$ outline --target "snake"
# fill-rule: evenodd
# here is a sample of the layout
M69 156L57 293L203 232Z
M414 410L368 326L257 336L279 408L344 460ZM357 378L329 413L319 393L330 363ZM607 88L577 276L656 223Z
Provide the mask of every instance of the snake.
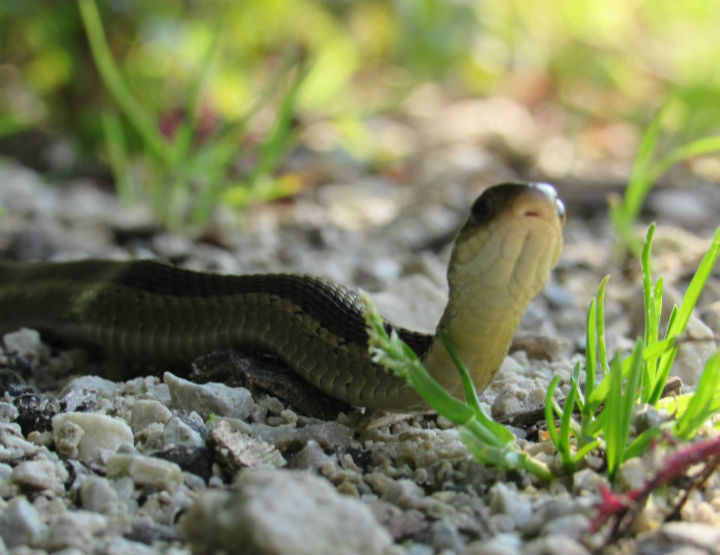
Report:
M361 297L353 290L318 277L296 274L265 274L225 275L193 271L150 259L122 261L89 259L65 262L0 261L0 333L25 327L37 330L43 336L65 344L97 350L116 357L170 368L189 364L197 357L224 349L263 352L278 358L292 371L329 396L354 406L391 411L408 412L428 410L428 405L408 383L374 362L368 347L368 335ZM485 189L472 205L453 242L447 274L449 288L448 301L433 335L387 325L418 355L432 377L455 396L462 397L462 381L441 338L443 331L466 366L478 392L485 389L499 370L521 318L531 300L539 294L562 251L565 208L551 184L506 182Z

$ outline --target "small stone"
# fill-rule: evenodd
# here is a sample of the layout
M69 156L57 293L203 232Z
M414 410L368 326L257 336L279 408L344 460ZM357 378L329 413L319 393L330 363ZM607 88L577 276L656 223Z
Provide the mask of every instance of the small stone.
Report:
M86 404L89 402L95 403L98 398L109 400L114 400L119 386L117 383L99 376L89 375L75 377L63 387L58 396L62 399L66 411L72 411L82 404Z
M274 426L258 423L252 424L250 428L252 436L275 445L278 449L283 450L295 447L301 448L311 440L315 441L324 448L331 449L339 447L350 447L357 444L353 439L353 433L351 429L334 421L309 424L299 428L294 424L286 424Z
M563 349L567 349L569 342L563 338L557 337L551 337L530 332L517 333L512 341L509 352L512 353L519 350L524 351L529 359L533 359L549 361L555 360L559 355Z
M133 432L136 434L150 424L157 423L166 424L172 416L171 411L161 403L155 400L145 399L139 399L134 404L132 410L132 415L130 421L130 426Z
M599 492L601 487L610 487L607 478L590 468L586 468L578 471L572 475L573 485L573 492L578 495L583 493L594 492L592 493Z
M570 514L574 514L579 510L578 503L570 499L559 497L549 499L534 509L532 514L525 524L522 529L524 535L529 536L537 535L547 521L561 517Z
M4 402L0 402L0 420L5 422L9 422L16 421L19 413L17 408L11 403L3 401Z
M540 535L551 535L553 534L566 536L576 540L581 540L582 536L586 535L589 531L590 523L588 517L582 514L565 515L549 521L545 523L541 529Z
M36 546L43 538L45 526L41 520L40 516L37 511L27 500L24 496L18 496L10 500L5 508L0 515L0 530L2 530L2 537L7 547L11 549L20 546Z
M10 478L12 474L13 468L9 465L4 463L0 463L0 498L7 499L16 495L16 490L15 486L10 484Z
M691 546L706 550L711 553L715 554L720 553L720 530L716 524L711 524L688 522L665 522L655 534L660 538L669 543L674 544Z
M532 513L532 507L529 500L521 495L516 489L503 482L496 482L490 489L488 494L490 507L493 512L505 514L511 517L514 523L516 528L522 528L528 521Z
M0 423L0 460L8 461L13 460L26 459L31 457L39 451L38 447L32 443L24 439L19 425L15 423Z
M24 328L14 332L8 333L3 336L3 345L5 352L22 358L32 363L48 358L49 354L49 350L41 341L39 332L35 330Z
M331 457L325 453L318 443L314 440L310 440L290 461L288 466L293 469L318 471L325 463L332 462Z
M52 428L52 418L57 411L57 404L52 402L46 397L32 393L27 393L15 399L15 406L17 407L18 415L15 421L19 424L23 432L26 436L32 432L44 432Z
M151 546L135 541L130 540L123 537L115 535L116 536L103 537L99 546L97 552L109 555L125 555L129 554L138 555L157 555L159 550ZM185 553L184 549L178 553ZM166 553L172 553L169 549Z
M81 506L86 510L100 513L109 514L114 513L118 503L118 496L116 491L105 477L92 476L83 483L80 489L80 494Z
M190 426L177 415L169 419L163 431L163 441L166 446L181 445L186 445L199 447L205 444L205 441L201 434Z
M468 544L462 552L463 555L521 555L526 552L522 550L522 541L518 535L503 533L496 535L488 540L481 539Z
M129 476L137 484L155 486L172 492L183 482L182 471L177 464L159 458L138 455L114 454L109 457L106 464L107 476L111 478Z
M257 468L267 466L283 466L287 463L279 450L269 443L244 436L241 432L233 431L227 421L219 421L212 427L209 438L221 463L226 466L231 475L241 468Z
M365 474L364 478L380 496L383 500L406 509L415 508L419 506L425 496L424 490L414 482L408 479L404 479L394 480L384 474L376 473Z
M177 464L183 471L194 474L206 481L212 476L212 469L214 462L210 450L203 445L198 447L187 445L173 445L163 450L154 452L154 456Z
M179 534L174 527L154 523L148 519L134 522L130 531L125 534L126 539L150 545L157 540L166 542L175 541L179 540Z
M64 483L68 478L68 473L62 463L44 459L37 459L39 460L26 461L19 464L14 468L11 477L12 481L23 487L39 490L48 490L61 495L65 490Z
M242 471L237 475L233 494L217 491L202 491L185 514L180 524L182 534L192 545L195 552L207 553L219 550L234 552L242 545L245 552L261 554L292 553L299 555L308 554L376 554L388 552L392 545L392 538L375 520L367 506L358 500L338 494L326 480L303 472L263 469Z
M97 513L80 510L76 510L62 514L53 520L48 528L47 547L49 551L56 551L75 548L85 553L89 552L92 544L93 535L107 527L107 518Z
M427 540L438 552L446 550L452 553L458 553L462 551L463 547L463 543L461 535L456 526L444 519L433 522L426 532L427 536Z
M650 476L650 469L646 461L639 457L634 457L624 462L619 468L616 481L625 489L629 490L641 487Z
M179 409L193 410L199 413L206 421L211 415L245 419L253 412L254 404L251 393L247 389L240 387L232 388L219 383L210 382L205 384L197 384L177 377L167 371L163 376L164 382L168 385L170 393L172 406Z
M124 444L132 446L134 442L132 431L124 420L97 413L76 413L61 413L54 417L52 422L56 446L61 454L68 457L77 457L85 463L97 462L103 457L110 453L114 453Z
M420 511L414 510L404 511L395 505L382 501L375 501L368 505L377 521L382 524L384 528L388 530L396 542L401 541L414 536L426 529L429 525L424 516Z
M155 422L147 425L141 430L134 434L136 445L143 451L160 448L164 445L163 433L164 431L165 425L159 422Z
M498 395L494 400L491 406L491 414L493 418L497 420L510 417L520 413L527 408L527 404L517 396L508 394L509 395Z
M568 555L590 555L590 551L580 543L573 539L563 535L546 535L530 542L525 545L522 550L523 553L530 553L540 555L555 555L559 554Z

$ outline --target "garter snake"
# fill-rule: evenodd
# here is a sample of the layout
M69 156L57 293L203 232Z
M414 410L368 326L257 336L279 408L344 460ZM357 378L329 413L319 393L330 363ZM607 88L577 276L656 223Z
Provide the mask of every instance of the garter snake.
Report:
M65 343L97 349L123 358L168 366L189 364L195 357L222 349L258 350L277 356L306 381L333 397L354 405L390 410L425 410L425 404L407 384L371 361L360 299L353 291L313 276L286 274L266 274L231 276L189 271L154 261L112 261L92 259L66 263L36 263L0 262L0 333L26 326ZM448 270L449 300L436 329L445 331L469 369L478 391L484 389L499 369L521 317L531 299L541 290L561 251L564 209L553 188L546 184L503 183L487 189L477 198L455 239ZM461 391L460 380L441 341L436 336L398 329L399 335L417 352L433 377L457 396Z

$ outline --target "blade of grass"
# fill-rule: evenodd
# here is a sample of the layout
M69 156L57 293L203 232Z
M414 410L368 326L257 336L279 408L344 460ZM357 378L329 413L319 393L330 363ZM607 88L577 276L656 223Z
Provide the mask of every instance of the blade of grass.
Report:
M267 138L261 146L259 160L254 170L248 179L251 184L259 176L271 172L274 168L290 141L292 120L295 110L294 110L300 90L309 72L309 66L304 65L296 69L297 73L291 84L290 88L283 98L272 129Z
M473 410L475 414L475 418L484 426L489 429L499 438L503 439L506 443L510 443L515 439L513 434L504 426L494 421L484 413L480 405L476 390L469 372L463 361L460 358L455 348L452 344L444 331L439 330L438 334L442 341L452 361L460 375L466 402Z
M606 275L601 282L596 297L596 330L598 354L601 371L603 376L607 374L608 370L608 365L605 338L604 313L604 309L605 291L611 275Z
M111 54L107 43L100 16L94 0L78 0L78 5L90 46L91 52L104 84L117 104L147 145L151 152L159 159L168 164L172 162L171 150L152 119L132 94L126 84Z
M657 299L655 295L657 291L652 282L651 255L652 243L656 225L652 223L648 228L645 241L642 248L641 261L644 307L644 330L643 341L646 348L652 347L658 340L660 314ZM654 360L647 360L643 368L643 400L647 402L651 394L656 378L656 365Z
M611 220L618 234L633 253L639 253L639 247L636 239L632 232L632 224L637 218L647 193L656 181L674 165L689 158L706 154L720 150L720 135L705 137L691 141L674 149L666 155L653 163L652 159L656 152L662 126L667 114L677 105L678 98L674 97L665 102L658 111L645 132L635 158L629 181L622 201L613 201L610 205Z
M624 452L629 436L632 413L633 407L636 401L641 378L642 360L642 340L638 339L630 356L623 362L617 357L612 361L610 369L610 387L603 412L605 416L604 421L604 436L605 440L608 474L612 479L624 458ZM628 367L628 378L623 392L623 365Z
M232 124L223 126L206 142L207 147L201 148L196 157L203 159L211 159L209 167L201 172L208 184L202 194L195 200L190 219L191 223L198 223L206 221L214 205L220 200L224 193L232 188L228 183L227 169L238 154L242 140L252 119L260 110L261 105L277 90L282 88L282 81L287 78L289 72L301 62L300 52L296 50L285 55L281 63L268 83L254 101L253 105L240 120ZM243 187L247 187L257 181L260 175L256 168L251 178L238 183ZM308 68L301 68L296 75L305 75Z
M438 330L438 334L452 361L460 374L463 390L467 404L477 411L482 412L476 390L469 373L465 365L458 355L457 351L451 343L446 333L442 330Z
M676 337L684 333L690 317L705 284L720 255L720 226L715 233L710 247L703 258L688 287L676 315L672 320L666 338ZM673 347L660 358L657 376L652 394L649 399L650 404L655 404L660 397L676 354L678 347Z
M102 126L110 165L113 175L118 196L125 205L134 205L139 199L139 194L131 173L129 170L130 166L125 141L122 125L116 114L104 110L101 116Z
M586 401L585 408L586 416L589 416L595 409L590 402L595 385L596 378L597 358L596 346L597 330L596 304L597 299L593 298L591 301L588 311L586 321L586 337L585 360L585 371L586 375L585 388L585 397Z
M648 190L652 183L647 178L647 172L656 149L665 116L672 107L672 100L665 103L658 111L643 135L633 165L627 189L621 207L623 220L627 225L626 230L629 226L636 219Z
M623 457L623 461L627 460L634 457L642 455L646 450L654 439L661 435L663 431L663 427L659 426L653 426L653 427L646 429L631 441L624 450Z
M218 21L213 32L211 41L201 60L190 84L188 95L188 112L179 127L174 139L173 150L174 164L182 164L187 161L195 131L202 103L202 93L208 75L213 65L214 59L222 43L224 26Z
M696 391L690 399L686 409L676 421L673 431L676 435L686 440L691 439L702 425L714 412L714 402L720 391L720 351L718 351L708 360L698 383Z
M634 160L628 184L622 201L610 203L610 216L616 230L626 245L635 251L637 242L632 232L632 224L636 219L648 190L652 185L652 181L647 180L647 172L659 138L663 120L670 107L671 103L667 102L658 111L643 135L639 148Z
M554 397L554 393L560 381L560 376L555 376L551 382L546 393L545 402L545 418L548 431L551 440L560 454L564 463L566 459L566 455L563 450L563 442L561 441L560 434L555 424ZM563 411L559 410L557 411L561 413Z

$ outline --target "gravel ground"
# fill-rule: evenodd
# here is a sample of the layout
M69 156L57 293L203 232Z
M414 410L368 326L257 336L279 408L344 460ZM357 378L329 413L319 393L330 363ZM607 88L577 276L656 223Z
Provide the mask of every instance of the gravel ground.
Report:
M607 531L589 531L605 480L600 457L589 457L589 465L572 476L546 484L523 472L508 472L481 465L469 455L452 426L441 417L349 412L329 421L305 416L273 397L215 383L193 384L174 368L114 382L101 377L124 363L94 360L80 350L48 347L33 330L20 330L3 337L0 358L4 396L0 402L0 554L61 553L313 553L463 554L720 553L720 476L716 473L691 494L677 521L665 521L685 484L673 482L653 495L626 534L604 547ZM396 323L423 330L432 329L445 301L444 273L449 241L475 195L485 183L469 178L487 166L488 153L449 150L425 160L426 183L437 182L441 166L444 186L392 187L379 177L336 171L332 183L300 195L297 200L256 208L232 231L223 231L223 243L190 240L177 234L148 230L146 213L119 208L113 198L79 181L61 191L51 187L37 174L7 162L0 165L0 254L3 258L44 259L158 257L192 268L228 273L284 271L314 273L373 292L382 312ZM604 273L613 273L608 292L608 339L612 349L629 347L642 317L635 264L613 265L611 235L606 216L599 210L579 219L570 201L565 254L544 291L532 304L520 327L521 347L507 357L496 380L481 398L485 408L499 418L541 405L552 376L566 378L583 349L585 310ZM655 249L669 295L682 290L707 245L708 229L696 228L694 234L671 227L697 209L691 223L716 221L718 193L667 190L653 197L652 205L660 222ZM661 468L668 452L655 450L624 464L614 490L634 488ZM700 304L693 330L720 333L720 280L715 273ZM688 388L697 380L699 366L715 347L701 342L686 344L674 369ZM550 443L517 428L523 447L555 468L559 464ZM512 175L509 169L490 168L489 175Z

